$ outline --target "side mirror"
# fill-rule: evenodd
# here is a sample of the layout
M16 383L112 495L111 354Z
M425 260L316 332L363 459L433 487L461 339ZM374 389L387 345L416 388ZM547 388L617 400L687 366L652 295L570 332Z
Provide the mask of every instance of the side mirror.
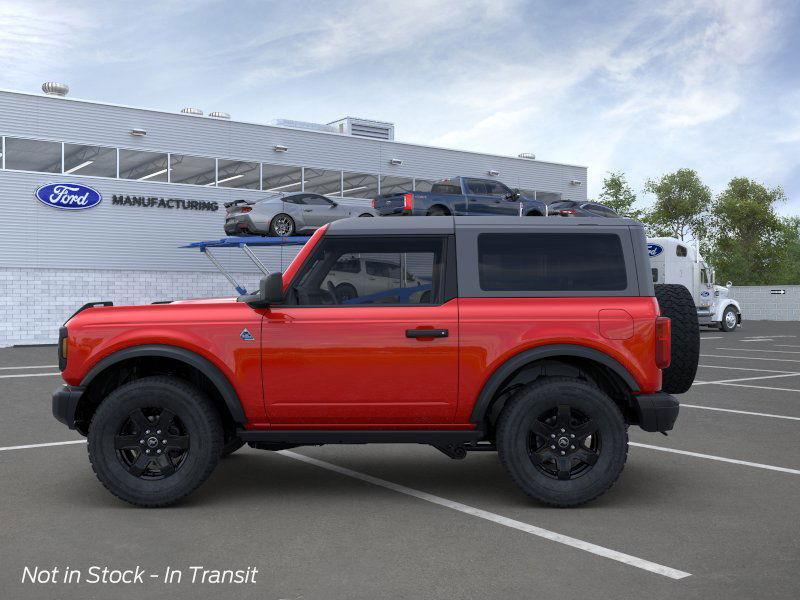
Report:
M281 272L276 272L261 278L258 292L241 296L237 298L237 302L244 302L253 308L266 308L273 304L280 304L283 299L283 281Z
M733 282L729 281L726 284L726 286L729 290L732 287L732 283Z
M338 207L338 203L334 201L331 201L331 205L330 208L334 208Z

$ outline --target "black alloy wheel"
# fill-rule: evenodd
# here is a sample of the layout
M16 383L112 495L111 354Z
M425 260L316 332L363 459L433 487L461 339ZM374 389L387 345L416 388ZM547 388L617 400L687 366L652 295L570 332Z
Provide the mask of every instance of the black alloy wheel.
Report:
M188 454L190 446L190 437L183 422L171 410L155 407L136 408L123 423L114 440L118 459L130 474L143 479L162 479L172 475L181 468Z
M533 421L529 435L529 457L538 470L549 477L560 480L569 480L583 476L597 463L601 450L601 441L597 426L591 418L563 403L556 408L546 411Z

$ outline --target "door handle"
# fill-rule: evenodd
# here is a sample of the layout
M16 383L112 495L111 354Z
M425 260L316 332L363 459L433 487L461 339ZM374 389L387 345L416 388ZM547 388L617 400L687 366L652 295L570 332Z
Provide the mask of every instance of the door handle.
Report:
M303 212L312 212L313 209L303 209Z
M406 337L411 338L444 338L449 336L449 331L446 329L406 329Z

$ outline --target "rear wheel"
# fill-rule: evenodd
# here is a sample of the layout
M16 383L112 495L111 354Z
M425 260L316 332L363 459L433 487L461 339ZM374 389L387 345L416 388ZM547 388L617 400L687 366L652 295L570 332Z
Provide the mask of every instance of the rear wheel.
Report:
M728 332L734 331L737 327L738 323L738 319L737 314L735 310L732 306L728 306L725 310L723 314L722 320L719 327L721 331Z
M158 376L133 381L114 390L99 406L92 419L88 434L88 451L93 470L100 481L111 493L131 504L148 507L164 506L177 502L202 484L217 464L222 448L223 432L219 416L209 399L195 388L181 380L172 377Z
M699 360L700 341L698 316L693 297L686 287L678 284L656 284L654 289L662 315L671 319L671 362L669 367L662 371L662 391L673 394L683 393L689 390L694 380Z
M288 215L281 213L271 219L269 231L270 235L277 237L288 237L293 235L295 231L295 224L292 218Z
M501 461L515 483L532 498L546 504L561 507L577 506L598 497L610 488L618 478L626 462L628 445L627 428L623 417L615 403L598 388L581 380L561 377L551 377L542 379L526 386L512 397L502 411L497 426L497 446Z
M426 214L428 216L446 216L450 214L444 207L438 206L434 206L429 209Z

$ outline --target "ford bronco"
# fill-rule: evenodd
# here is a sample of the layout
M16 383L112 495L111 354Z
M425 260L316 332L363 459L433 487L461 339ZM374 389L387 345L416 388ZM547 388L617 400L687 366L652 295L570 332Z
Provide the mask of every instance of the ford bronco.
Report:
M263 277L258 292L236 298L177 301L140 306L86 305L62 327L57 351L65 386L54 393L52 411L58 420L87 436L89 460L98 478L110 492L132 504L151 507L172 504L196 489L211 473L220 458L247 444L257 449L278 450L299 446L350 443L412 443L432 445L454 459L475 451L496 451L511 478L530 497L553 506L576 506L599 496L615 483L627 459L629 424L652 433L672 430L680 406L671 394L685 392L694 380L699 348L697 317L692 297L683 286L653 286L643 226L628 219L590 218L528 220L510 217L447 217L394 219L344 219L318 229L286 270ZM364 293L341 295L330 278L332 269L367 259L397 266L400 276L378 278L362 286ZM368 269L350 275L369 277Z

